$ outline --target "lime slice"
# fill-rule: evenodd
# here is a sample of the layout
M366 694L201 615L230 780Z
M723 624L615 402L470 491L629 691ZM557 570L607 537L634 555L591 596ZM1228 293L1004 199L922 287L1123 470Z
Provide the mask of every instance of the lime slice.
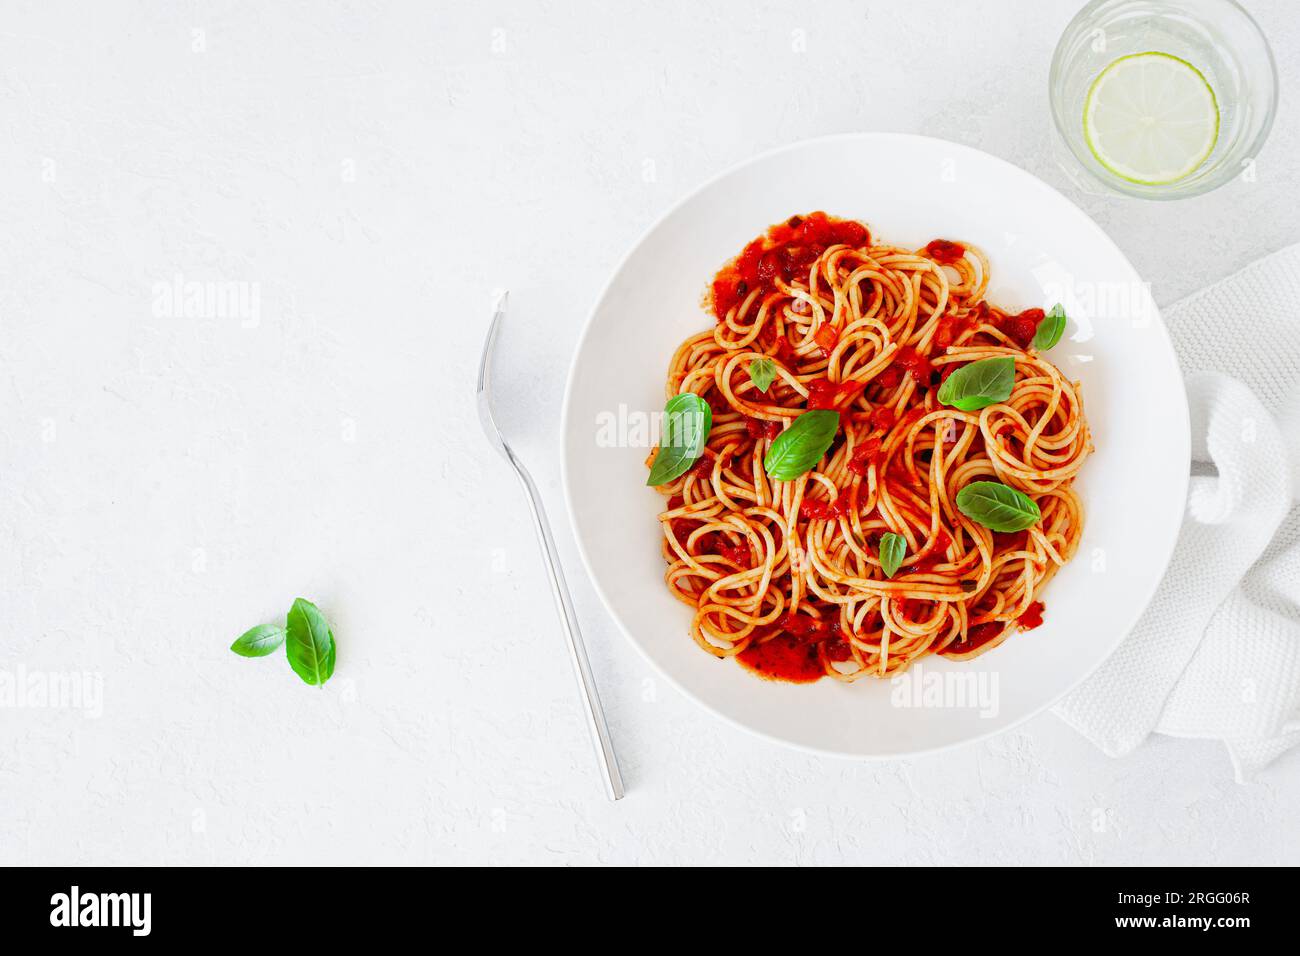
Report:
M1097 160L1112 173L1128 181L1148 185L1170 184L1187 177L1207 159L1218 139L1219 111L1215 93L1200 71L1182 59L1158 51L1123 56L1109 64L1093 82L1085 102L1083 124L1086 142Z

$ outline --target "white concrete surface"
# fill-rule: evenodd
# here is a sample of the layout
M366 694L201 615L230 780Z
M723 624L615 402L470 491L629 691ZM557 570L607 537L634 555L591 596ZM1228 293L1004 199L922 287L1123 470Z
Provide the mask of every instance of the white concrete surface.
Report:
M1005 157L1067 190L1112 234L1166 303L1300 237L1300 22L1284 0L1249 0L1273 41L1283 82L1281 114L1254 181L1168 206L1099 198L1074 191L1050 158L1046 75L1053 44L1078 2L596 3L53 3L5 3L0 38L0 669L102 685L100 706L0 708L0 861L7 863L1300 863L1300 755L1285 757L1250 786L1238 786L1218 745L1158 738L1127 760L1108 760L1048 714L997 740L930 758L867 765L816 758L764 743L718 722L661 682L606 619L580 572L558 486L558 412L569 358L588 308L623 250L670 204L724 167L769 147L813 135L864 129L912 131L953 139ZM470 393L491 289L510 287L513 319L501 356L507 423L551 505L631 793L616 806L601 795L524 504L511 477L481 439ZM282 615L296 595L315 599L336 624L339 670L324 691L302 685L281 659L240 660L226 646L247 626ZM158 286L237 282L248 307L237 316L187 315Z

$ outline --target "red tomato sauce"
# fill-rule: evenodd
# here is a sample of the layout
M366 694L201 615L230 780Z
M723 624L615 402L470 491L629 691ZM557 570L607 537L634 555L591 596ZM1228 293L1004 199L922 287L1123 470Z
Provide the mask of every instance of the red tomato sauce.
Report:
M824 357L830 357L838 340L838 332L832 325L822 325L814 335L814 339Z
M825 673L816 644L808 642L788 633L782 633L761 644L755 642L737 655L736 659L743 667L767 679L798 683L809 683L821 679Z
M934 343L936 348L943 350L951 345L970 329L974 327L974 321L969 317L960 318L950 314L941 318L935 334Z
M723 321L730 310L740 304L756 288L764 295L776 290L778 281L789 282L796 274L805 274L829 246L843 244L857 249L870 246L871 237L866 227L857 221L834 219L819 211L805 216L794 216L785 222L769 228L766 234L747 245L741 254L717 273L712 285L712 306L718 321ZM829 352L827 345L819 340L818 345Z
M1037 308L1031 308L1015 315L999 315L995 314L991 315L992 322L1001 332L1022 348L1027 349L1032 341L1039 325L1045 316L1044 310Z
M968 629L965 640L952 643L944 651L951 653L966 653L984 646L997 639L1003 632L1008 625L1001 621L992 621L973 626Z
M919 386L926 387L930 386L933 368L928 357L922 355L909 345L898 349L893 362L890 368L896 368L909 374Z
M952 545L952 539L949 533L941 527L936 534L933 545L927 550L922 552L913 563L902 569L903 573L928 573L940 564L947 563L946 551Z
M942 264L952 264L960 260L964 257L966 250L962 244L942 239L935 239L926 246L926 254L933 260Z
M822 500L810 500L806 499L801 502L799 511L800 517L806 520L811 520L815 519L826 520L838 518L844 514L844 506L838 498L829 502Z
M855 448L854 452L848 464L848 468L851 472L860 476L866 476L871 465L879 466L881 462L881 437L877 435L868 438Z
M812 683L826 674L820 660L822 652L831 662L843 662L852 658L852 650L842 631L839 620L830 621L796 613L787 615L770 627L778 630L776 636L760 644L758 639L736 657L741 665L767 679L797 683Z
M822 409L836 410L848 404L866 387L865 383L854 381L833 384L828 378L818 378L806 384L809 391L806 406L810 410Z
M1030 604L1017 620L1019 627L1023 630L1029 630L1041 626L1043 622L1043 616L1044 606L1041 602L1035 601Z

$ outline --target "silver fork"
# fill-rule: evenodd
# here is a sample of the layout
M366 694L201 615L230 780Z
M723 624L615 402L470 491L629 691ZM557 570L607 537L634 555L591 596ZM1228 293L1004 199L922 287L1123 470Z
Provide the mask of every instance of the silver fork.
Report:
M477 388L478 411L483 429L489 440L514 469L527 494L531 513L548 571L553 595L563 624L570 657L585 705L588 726L605 779L607 794L612 801L624 797L623 785L576 615L565 581L553 538L538 491L526 469L511 449L494 421L491 405L490 368L495 341L506 307L509 293L503 292L499 297L481 357Z

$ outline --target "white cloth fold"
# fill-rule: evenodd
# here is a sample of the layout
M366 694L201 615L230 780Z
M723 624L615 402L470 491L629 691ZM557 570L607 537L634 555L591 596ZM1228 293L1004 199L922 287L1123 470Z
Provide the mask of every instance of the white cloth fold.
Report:
M1091 678L1057 705L1055 712L1112 757L1130 752L1153 731L1175 736L1224 740L1240 782L1300 741L1300 464L1300 246L1282 250L1163 311L1186 377L1191 414L1193 461L1187 511L1171 565L1149 608L1128 638Z

